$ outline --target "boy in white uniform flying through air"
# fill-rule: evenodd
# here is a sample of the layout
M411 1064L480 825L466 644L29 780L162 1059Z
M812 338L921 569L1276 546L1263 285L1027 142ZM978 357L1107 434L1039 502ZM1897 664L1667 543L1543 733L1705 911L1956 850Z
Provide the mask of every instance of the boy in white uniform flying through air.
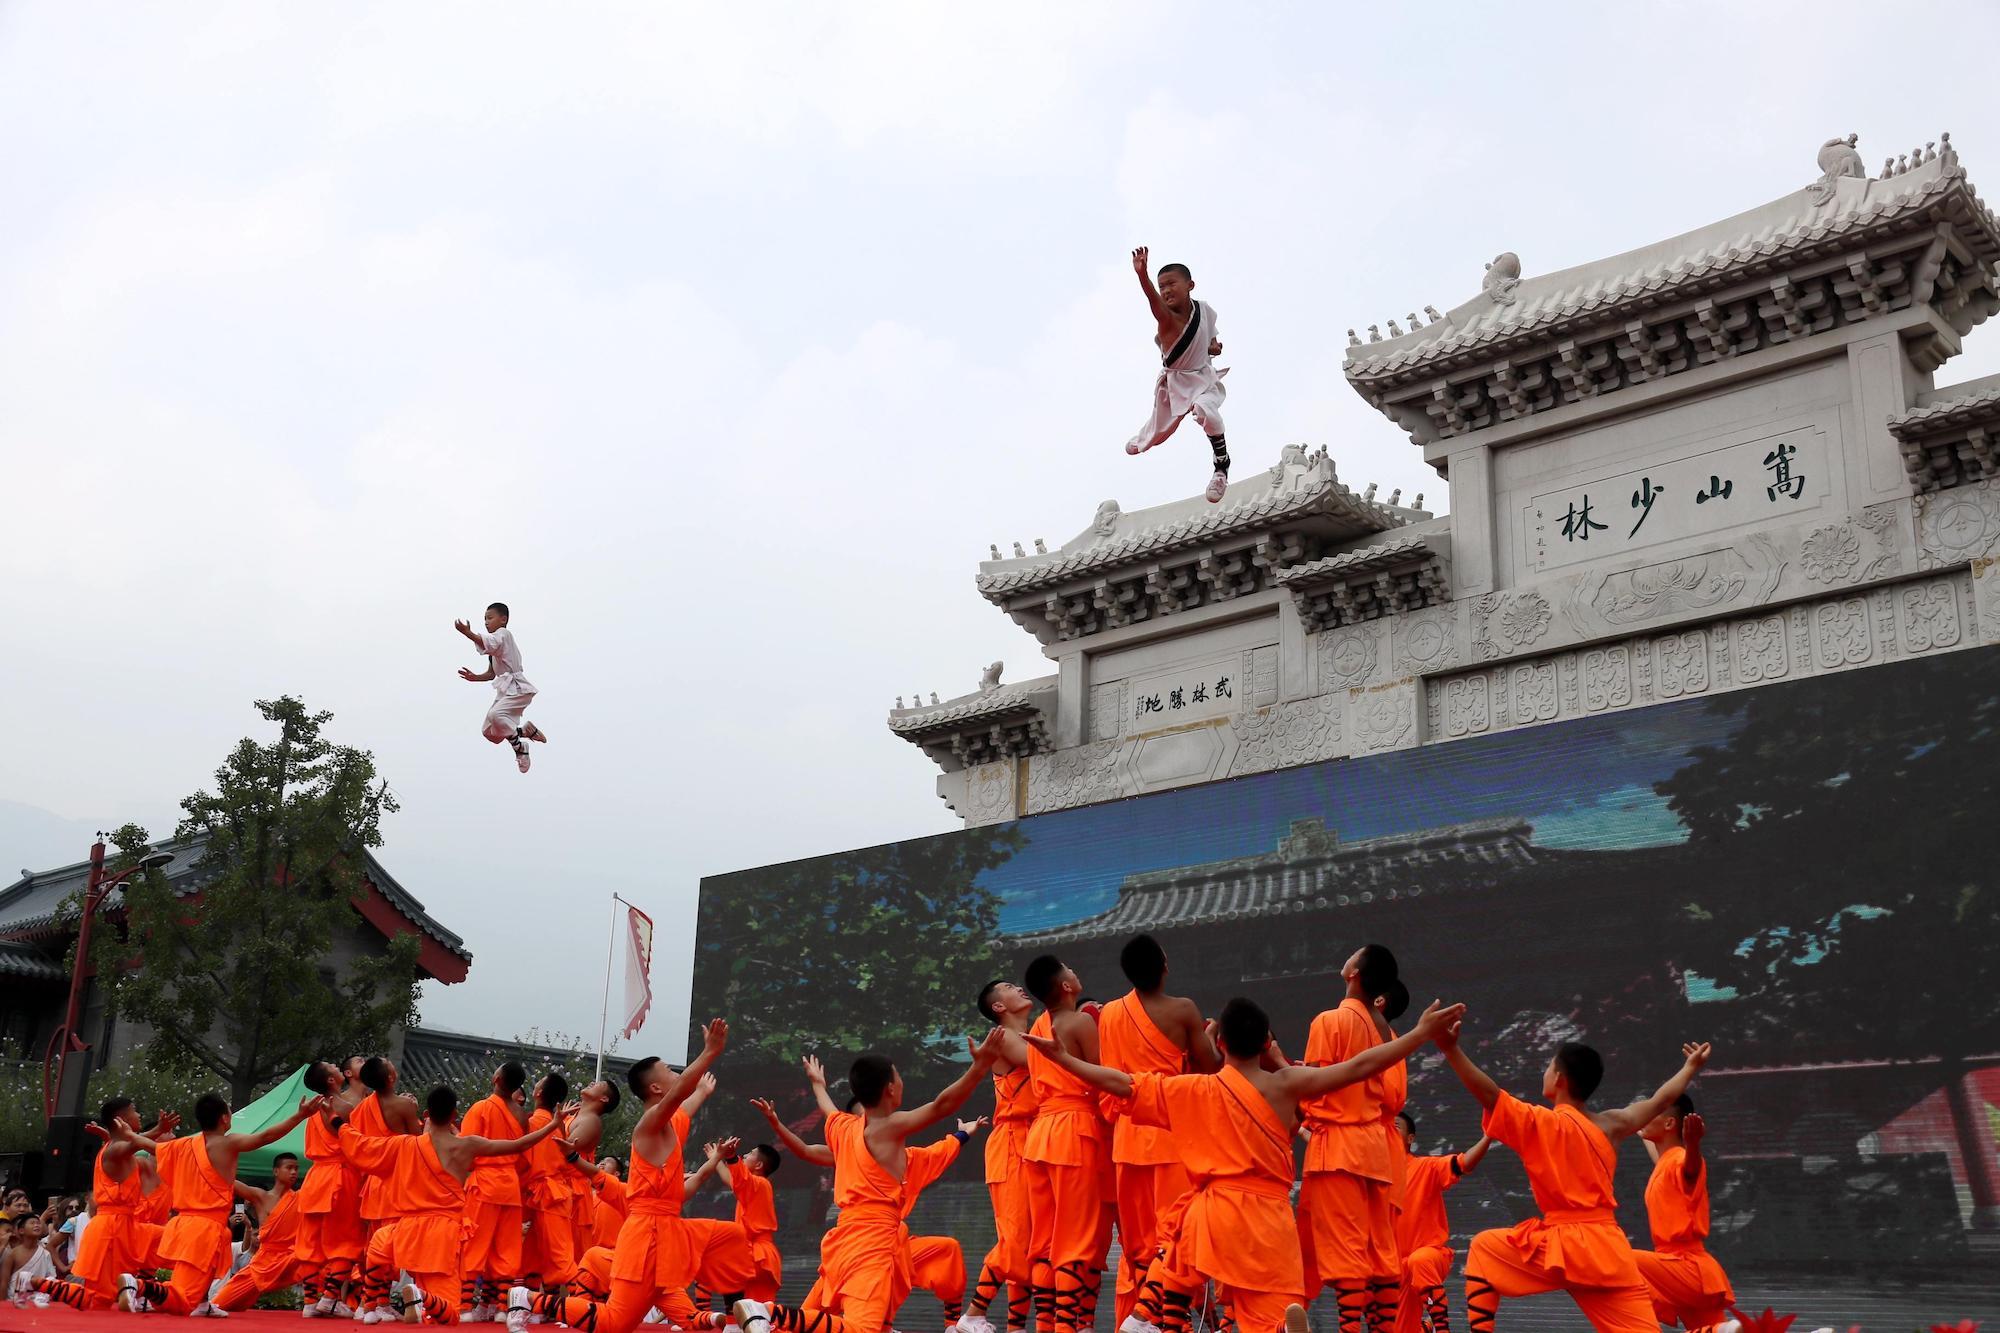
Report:
M1214 308L1192 298L1193 278L1185 264L1169 263L1160 268L1157 289L1148 272L1149 250L1143 246L1131 252L1133 263L1157 324L1155 339L1163 360L1156 384L1152 414L1145 426L1126 445L1127 454L1140 454L1171 438L1183 417L1192 414L1210 441L1215 469L1204 495L1210 503L1219 503L1227 487L1230 462L1220 410L1226 391L1221 381L1227 370L1218 370L1211 362L1221 351Z
M530 758L525 741L546 742L547 736L532 722L523 721L523 714L537 691L523 674L520 652L508 627L509 612L505 603L491 603L483 614L484 632L474 631L465 620L455 621L453 626L489 658L488 668L481 674L464 667L457 672L462 679L475 682L492 681L497 696L483 719L482 734L495 745L505 741L513 748L520 772L529 772Z

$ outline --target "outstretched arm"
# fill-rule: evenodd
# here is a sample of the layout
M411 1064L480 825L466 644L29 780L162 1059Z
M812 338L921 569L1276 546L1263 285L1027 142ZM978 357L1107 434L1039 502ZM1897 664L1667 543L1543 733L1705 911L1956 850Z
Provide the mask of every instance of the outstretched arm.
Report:
M1691 1112L1683 1118L1681 1126L1684 1150L1681 1177L1684 1189L1692 1190L1699 1180L1705 1164L1701 1146L1705 1133L1705 1123L1698 1114Z
M976 1045L969 1043L973 1060L963 1074L928 1102L918 1107L896 1113L891 1120L899 1133L906 1135L957 1114L1003 1053L1003 1029L995 1026L987 1035L985 1040Z
M1030 1035L1025 1038L1031 1046L1069 1072L1100 1090L1120 1099L1132 1097L1135 1084L1132 1076L1124 1071L1085 1061L1067 1051L1052 1037Z
M1634 1102L1627 1106L1606 1113L1601 1122L1614 1139L1635 1133L1674 1102L1686 1089L1710 1058L1711 1046L1707 1043L1686 1043L1682 1048L1684 1059L1682 1067L1650 1096Z
M315 1096L302 1099L298 1107L292 1115L253 1134L229 1134L225 1142L238 1154L259 1149L279 1140L309 1117L322 1109L326 1101L324 1097Z
M834 1154L828 1145L810 1145L806 1143L779 1119L774 1106L769 1099L752 1099L752 1105L763 1115L772 1131L776 1135L784 1149L797 1159L823 1166L833 1166Z
M1349 1060L1328 1066L1292 1066L1280 1072L1298 1097L1317 1096L1366 1079L1402 1061L1423 1045L1433 1040L1448 1026L1462 1018L1465 1005L1442 1006L1440 1001L1433 1001L1409 1033L1393 1040L1376 1045Z
M544 1139L556 1134L562 1125L565 1115L573 1113L578 1104L569 1102L539 1128L519 1138L507 1140L495 1140L474 1136L461 1136L461 1142L469 1146L475 1156L481 1157L514 1155L526 1151ZM566 1145L567 1141L558 1136L557 1143Z
M809 1055L804 1058L802 1065L818 1105L823 1114L829 1116L836 1114L839 1109L834 1103L828 1092L824 1068L817 1056Z
M1459 1046L1460 1024L1455 1021L1436 1037L1437 1043L1455 1073L1484 1110L1491 1110L1498 1101L1502 1091L1496 1082L1476 1066Z
M1468 1174L1477 1168L1493 1144L1489 1136L1482 1135L1480 1139L1470 1148L1456 1155L1460 1174Z
M727 1180L727 1169L721 1165L722 1144L710 1143L706 1145L704 1160L695 1171L686 1175L683 1181L684 1193L690 1195L698 1191L709 1177L721 1172Z
M1149 270L1149 248L1143 246L1132 250L1132 262L1152 313L1157 322L1165 323L1167 316Z

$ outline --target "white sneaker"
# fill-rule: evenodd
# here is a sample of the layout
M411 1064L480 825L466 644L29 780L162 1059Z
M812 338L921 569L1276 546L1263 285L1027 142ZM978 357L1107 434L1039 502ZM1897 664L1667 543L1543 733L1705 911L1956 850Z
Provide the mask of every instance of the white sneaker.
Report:
M956 1322L954 1326L958 1333L994 1333L994 1327L989 1318L984 1315L967 1313L961 1316ZM1134 1330L1121 1327L1120 1333L1143 1333L1143 1330ZM1132 1321L1128 1317L1127 1324Z
M42 1310L51 1308L53 1301L47 1293L36 1292L31 1295L31 1303L35 1309Z
M382 1322L391 1318L389 1312L379 1307L375 1307L367 1310L360 1315L359 1322L365 1325L370 1325Z
M412 1282L404 1285L402 1289L404 1304L401 1318L404 1323L417 1324L426 1322L424 1317L423 1304L426 1295L416 1283ZM470 1314L461 1314L461 1323L470 1318Z
M493 1313L492 1307L482 1303L474 1306L471 1310L460 1312L459 1323L467 1324L491 1321Z
M1310 1333L1310 1326L1306 1310L1298 1304L1290 1304L1285 1311L1284 1322L1286 1333Z
M1139 1317L1136 1312L1127 1316L1125 1320L1119 1326L1118 1333L1162 1333L1158 1326Z
M333 1317L337 1302L334 1297L324 1296L311 1308L311 1314L306 1317L322 1318Z
M516 737L510 743L514 751L519 771L525 774L529 771L531 762L529 751L525 742Z
M118 1279L118 1287L116 1299L116 1308L123 1312L132 1313L138 1312L142 1303L140 1298L138 1281L134 1275L129 1273L121 1273Z
M760 1302L746 1299L737 1302L731 1307L730 1314L736 1325L746 1333L769 1333L771 1322L768 1308Z
M353 1320L357 1314L356 1309L342 1301L334 1304L331 1312L334 1317Z
M1229 482L1227 473L1219 470L1212 475L1204 493L1207 501L1212 504L1219 503L1224 495Z
M546 743L548 739L545 733L533 722L524 722L520 734L530 741L541 743Z
M518 1285L509 1290L507 1306L504 1315L504 1320L509 1333L524 1333L528 1326L531 1309L532 1294L527 1287ZM524 760L523 771L527 771Z

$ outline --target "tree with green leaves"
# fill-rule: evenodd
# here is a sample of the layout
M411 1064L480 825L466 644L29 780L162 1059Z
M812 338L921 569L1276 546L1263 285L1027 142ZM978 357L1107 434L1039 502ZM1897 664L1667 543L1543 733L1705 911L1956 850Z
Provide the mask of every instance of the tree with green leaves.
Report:
M758 1066L794 1071L802 1055L818 1051L841 1070L840 1054L879 1051L898 1061L908 1077L922 1083L924 1067L963 1062L965 1033L979 1029L971 999L997 962L999 898L977 884L978 876L1010 859L1025 836L1013 826L966 831L717 877L705 882L700 910L693 1018L727 1015L731 1025L730 1069Z
M146 1060L157 1068L199 1067L227 1087L237 1106L310 1059L385 1049L395 1029L416 1021L419 939L406 933L385 947L342 947L367 930L352 902L363 884L362 853L381 844L380 819L398 807L369 752L333 743L323 733L332 713L312 711L288 696L255 705L278 734L270 740L242 739L215 774L215 788L185 798L176 838L202 846L193 890L178 892L154 869L127 880L114 928L98 933L94 959L115 1014L153 1029ZM129 824L113 835L121 867L135 863L149 842L145 829Z

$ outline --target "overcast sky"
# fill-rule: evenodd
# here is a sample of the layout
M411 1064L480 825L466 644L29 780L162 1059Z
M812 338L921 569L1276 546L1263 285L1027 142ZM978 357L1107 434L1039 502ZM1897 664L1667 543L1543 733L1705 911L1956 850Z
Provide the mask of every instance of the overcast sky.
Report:
M655 1017L636 1045L678 1052L699 876L951 828L927 761L883 726L894 695L964 692L996 657L1013 680L1043 673L1036 645L972 590L986 544L1072 537L1107 496L1131 508L1194 494L1207 474L1194 430L1137 461L1120 448L1147 411L1155 353L1127 250L1190 263L1228 344L1231 449L1246 472L1294 441L1329 445L1344 479L1444 498L1416 448L1344 386L1344 330L1466 300L1495 252L1517 250L1529 275L1605 256L1733 214L1809 183L1820 142L1856 130L1869 166L1951 130L1975 181L2000 182L2000 96L1982 58L2000 43L2000 9L1879 5L1423 6L993 5L0 4L0 484L6 531L0 543L0 867L80 860L93 828L135 818L159 833L256 719L250 701L290 691L335 714L334 737L372 750L402 801L381 857L477 954L470 981L426 994L426 1022L509 1037L537 1027L594 1036L612 890L652 908L661 926ZM526 778L477 732L490 692L454 676L476 660L450 622L508 600L549 743ZM2000 334L1982 331L1941 383L2000 370Z

